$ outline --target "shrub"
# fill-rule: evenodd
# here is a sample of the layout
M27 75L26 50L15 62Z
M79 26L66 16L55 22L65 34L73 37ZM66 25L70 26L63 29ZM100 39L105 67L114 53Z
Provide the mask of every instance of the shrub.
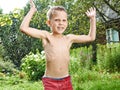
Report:
M45 69L45 58L44 53L42 53L40 54L37 50L37 54L35 54L31 52L26 56L22 59L21 69L22 67L22 69L26 74L29 80L33 80L32 81L41 79L42 75L43 76Z
M3 56L5 52L3 45L1 43L1 39L0 41L0 60L3 60Z
M15 67L13 63L9 61L4 61L0 60L0 72L11 75L12 74L14 73L14 67Z
M115 71L120 72L120 62L119 64L120 58L120 51L119 53L120 49L120 44L110 44L112 45L108 47L107 45L98 45L97 54L97 59L98 63L97 61L99 69L101 70L105 70L109 72L117 72Z
M6 53L4 47L2 43L0 43L0 72L6 74L10 75L13 74L15 69L14 68L15 66L8 57L8 56L4 54ZM0 41L1 41L1 40L0 39Z
M78 63L80 68L84 68L91 69L93 65L92 55L93 56L92 46L88 46L90 47L83 47L75 49L72 49L71 52L71 60L73 60L77 62L80 62ZM73 65L73 67L74 67L74 66Z

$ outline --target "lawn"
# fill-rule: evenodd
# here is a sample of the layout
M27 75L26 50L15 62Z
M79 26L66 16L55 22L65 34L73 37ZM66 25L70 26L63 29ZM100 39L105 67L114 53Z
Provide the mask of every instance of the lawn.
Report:
M90 61L93 59L90 59L90 51L86 48L82 48L82 49L76 49L72 50L71 57L72 55L71 60L69 68L71 77L72 77L72 81L74 90L120 90L120 69L119 57L115 56L115 55L120 55L119 52L118 53L118 54L112 52L113 56L108 56L111 55L110 52L106 52L105 55L109 55L107 56L106 57L103 55L105 51L104 50L106 49L100 49L101 53L97 55L98 60L97 64L92 64L94 63ZM0 90L43 90L43 88L41 80L37 81L29 81L27 77L29 77L29 75L34 76L34 77L31 78L31 80L37 80L33 78L36 77L37 76L41 76L36 74L35 75L30 73L29 72L33 72L36 67L39 68L40 71L43 70L44 73L44 69L41 69L42 68L41 65L45 66L44 65L44 64L41 60L41 62L36 61L37 60L41 58L31 58L35 56L33 55L29 55L30 58L26 58L25 61L30 61L30 67L31 66L33 66L33 68L30 68L30 70L26 65L26 68L28 68L26 71L30 71L28 72L28 75L26 73L24 77L24 72L20 71L19 70L17 74L13 73L11 74L13 75L5 75L2 73L0 73ZM83 50L83 52L78 52L81 51ZM36 64L34 63L36 62L37 63L39 64ZM38 56L40 56L39 53ZM38 73L38 71L35 72ZM110 50L105 50L108 51ZM114 50L116 51L116 49ZM89 51L89 53L87 52ZM32 60L30 59L34 59ZM120 49L119 50L117 49L119 51ZM84 52L86 53L83 53ZM79 54L76 54L77 53ZM107 53L109 54L106 54ZM32 61L32 64L31 62ZM113 61L115 62L112 62ZM28 62L27 63L28 65Z
M95 72L91 71L85 71L85 69L83 74L83 71L80 72L72 75L72 79L74 90L120 90L120 75L119 73L115 74L101 73L101 74L97 72L93 71ZM0 77L0 90L43 90L43 88L41 80L39 81L28 81L28 80L24 78L25 79L21 79L17 76L12 76L10 77L6 76L4 77Z
M0 80L0 90L43 90L42 83L41 81L29 81L25 79L19 79L21 78L14 76L10 76L12 77L1 77Z

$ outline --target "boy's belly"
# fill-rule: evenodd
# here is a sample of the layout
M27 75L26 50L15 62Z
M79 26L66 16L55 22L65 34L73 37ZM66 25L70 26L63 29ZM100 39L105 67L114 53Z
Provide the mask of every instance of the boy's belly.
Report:
M61 78L65 76L69 75L68 64L68 62L64 62L60 63L55 62L53 63L47 63L46 67L45 76L56 78Z

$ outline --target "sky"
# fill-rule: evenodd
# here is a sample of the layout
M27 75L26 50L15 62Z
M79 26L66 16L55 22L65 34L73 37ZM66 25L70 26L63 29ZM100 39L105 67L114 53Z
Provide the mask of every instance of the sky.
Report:
M15 10L13 9L18 8L22 9L25 5L26 7L26 3L30 0L0 0L0 8L4 9L3 10L3 13L10 13L8 12Z

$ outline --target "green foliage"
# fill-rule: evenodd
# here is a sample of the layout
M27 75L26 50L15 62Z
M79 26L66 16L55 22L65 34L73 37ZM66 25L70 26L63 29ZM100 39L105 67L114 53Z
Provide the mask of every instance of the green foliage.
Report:
M8 60L11 60L18 68L21 64L21 59L27 54L31 51L32 52L36 53L35 49L39 49L39 51L43 50L42 44L40 40L32 38L23 34L19 31L19 27L25 15L26 15L30 8L30 6L28 3L25 8L22 10L16 10L8 14L2 14L0 10L0 37L4 47L5 47L5 54L3 58L7 57ZM68 18L69 24L65 34L71 33L76 34L87 34L89 30L89 19L85 14L86 10L91 7L96 3L93 2L99 2L95 4L98 8L101 7L101 4L104 4L103 0L97 0L99 1L93 0L89 0L85 1L81 0L44 0L34 0L35 3L37 7L38 12L34 15L31 21L30 25L31 27L40 29L50 31L49 27L46 24L46 14L49 8L50 7L54 5L60 5L64 6L67 10L68 14ZM100 21L98 22L97 23L97 35L98 33L96 42L103 43L105 43L105 30L106 28L104 24ZM76 47L84 45L83 44L76 44L72 47ZM115 5L116 1L113 1L113 6ZM119 10L119 7L114 7ZM100 9L103 10L105 9ZM101 39L102 37L102 41ZM89 44L91 44L90 42ZM85 45L87 45L86 43Z
M19 67L21 63L21 59L27 54L31 51L33 51L35 54L35 50L38 48L40 50L42 50L42 44L40 43L41 41L30 37L25 35L20 32L19 28L21 21L22 21L24 12L21 10L15 10L12 14L11 12L8 16L7 14L3 15L0 16L0 32L1 32L0 34L1 40L3 44L5 52L4 55L6 57L2 57L4 58L7 57L8 59L9 61L9 59L18 67Z
M119 64L120 58L120 52L119 54L120 48L120 44L118 43L116 44L102 45L98 45L97 52L97 56L98 66L100 70L104 70L104 69L109 72L120 72L120 62Z
M14 74L14 73L15 68L14 70L15 66L11 61L7 59L7 60L6 62L5 58L2 57L4 56L0 56L0 72L1 72L8 75ZM1 50L2 50L2 49L1 48ZM7 57L6 56L6 58L7 58Z
M13 74L14 72L14 66L15 68L14 64L9 61L4 61L0 60L0 72L8 74Z
M29 80L34 80L32 81L37 80L41 79L42 75L43 76L45 69L45 58L44 53L41 53L41 55L38 51L37 54L30 53L25 57L22 59L22 62L21 67L24 72L25 72L28 77Z
M92 59L93 55L92 46L88 46L90 47L84 47L73 49L71 51L71 60L73 60L77 62L77 65L79 61L79 67L89 69L91 69L93 65L93 60ZM75 67L75 66L74 65L74 67Z
M2 84L0 81L1 86L5 85L4 84L8 85L6 84L11 85L16 85L24 82L24 81L19 79L18 77L13 75L14 76L10 76L0 77L0 80L3 80Z
M29 8L29 4L23 9L25 10L16 10L12 12L9 14L0 14L0 33L1 31L0 36L1 40L5 48L5 53L6 51L5 56L9 59L19 68L19 67L21 64L21 59L27 54L31 51L35 53L36 53L35 49L39 49L39 51L43 50L42 44L40 40L32 38L21 33L19 29L21 22L28 11L30 7ZM32 20L31 21L30 26L35 28L49 30L46 24L46 17L47 7L49 2L45 0L36 0L35 2L37 5L37 7L39 11L34 15Z
M3 56L5 52L4 49L3 45L1 43L0 46L0 61L4 60L3 59Z
M85 47L80 48L71 50L71 55L72 55L70 64L69 66L70 70L70 74L72 78L72 82L74 90L115 90L119 90L120 86L120 73L110 73L105 71L103 72L96 70L96 66L94 65L91 70L90 70L83 65L87 65L87 63L85 64L85 63L81 65L81 58L82 56L80 55L83 55L83 57L82 59L88 59L89 55L90 55L89 52L91 53L91 47L92 49L91 45L89 48ZM22 79L21 79L17 76L18 77L14 76L8 77L4 76L4 74L0 73L0 86L1 84L0 90L9 90L10 87L13 90L23 90L21 89L30 90L43 90L43 86L41 81L34 81L35 82L27 81L26 78ZM32 72L37 72L37 74L34 73L34 78L33 76L29 76L33 79L34 79L37 77L35 76L36 74L38 79L36 80L38 80L40 75L37 75L42 70L44 72L43 68L45 67L45 61L44 52L40 53L37 50L37 54L35 54L31 53L26 56L22 61L23 61L22 66L23 64L23 69L25 69L28 74L33 75ZM106 53L102 53L105 52L109 49L107 49L106 48L108 47L101 48L102 56ZM79 54L81 49L82 53L84 52L84 54ZM99 46L98 44L98 47L102 47L101 45ZM100 58L102 59L104 57ZM36 71L39 70L40 70L40 71ZM102 52L102 50L104 51ZM104 63L103 61L102 63ZM89 64L88 65L89 67Z
M3 11L0 7L0 13L1 15Z
M13 63L9 60L8 60L6 56L3 55L5 55L5 51L3 46L4 45L0 44L0 72L7 74L13 74L14 72L14 67L15 67ZM4 57L4 58L3 59L3 57Z
M12 77L7 77L1 78L0 76L0 90L11 90L9 89L14 90L43 90L42 82L41 81L37 82L33 82L23 79L21 79L16 76L10 76Z
M21 33L19 29L20 24L24 17L26 15L30 8L30 6L28 3L25 8L22 10L16 10L8 14L0 14L0 37L3 44L5 48L5 56L9 59L18 67L21 65L21 59L27 54L31 51L32 52L36 53L35 49L39 49L39 51L42 51L43 49L41 41L37 39L32 38ZM62 5L67 9L68 13L69 26L68 27L65 33L66 34L70 33L77 34L87 34L89 30L89 20L87 16L85 14L86 10L90 7L93 6L93 0L84 1L78 0L58 0L55 2L54 2L51 0L34 0L35 3L38 11L33 17L30 24L31 27L40 29L50 31L49 27L46 24L46 14L49 8L50 7L54 5ZM73 46L75 47L82 46L80 45L82 44L76 45Z
M119 90L120 84L117 82L120 82L119 78L120 76L120 74L118 73L111 74L106 72L96 71L95 72L96 68L95 70L96 67L94 66L93 65L91 70L89 70L85 68L81 67L80 62L78 57L78 61L76 57L76 59L73 59L71 60L69 68L70 68L70 74L72 77L72 79L74 90L112 90L114 88L117 90ZM80 53L78 52L76 52L76 53ZM75 53L75 49L74 51ZM104 85L106 86L103 86Z

